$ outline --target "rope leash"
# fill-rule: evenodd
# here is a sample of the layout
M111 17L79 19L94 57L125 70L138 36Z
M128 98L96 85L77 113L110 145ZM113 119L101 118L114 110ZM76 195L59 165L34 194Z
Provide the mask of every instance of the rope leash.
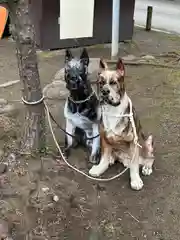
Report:
M113 115L112 114L110 115L111 117L120 118L125 117L129 117L130 121L131 122L134 136L134 143L140 147L141 149L142 147L138 142L138 137L135 124L133 116L133 111L132 102L130 98L128 96L128 100L130 107L129 105L130 109L130 113L129 114L125 114L117 115L119 114L115 115L117 114ZM106 114L104 115L106 115L110 116L109 115L108 113Z
M64 129L60 126L53 116L51 112L49 110L49 114L53 122L57 125L59 129L67 135L73 138L78 140L76 136L69 133ZM27 101L22 97L21 99L24 104L29 105L37 105L41 103L45 100L45 96L42 96L40 99L40 100L35 101L31 102ZM84 100L80 101L76 101L72 100L73 99L69 97L71 101L73 101L75 103L83 103L89 100L95 93L94 90L91 95ZM100 136L98 135L100 134L98 134L94 136L89 138L89 137L86 136L86 140L90 140L90 141Z
M63 160L69 167L75 171L91 180L99 181L104 182L113 180L117 178L122 175L122 174L128 170L128 167L126 168L121 172L117 175L110 178L104 179L92 177L80 170L75 167L69 163L66 159L66 158L63 153L58 143L52 127L51 119L50 118L49 111L48 107L46 103L44 103L47 114L48 123L50 128L51 133L56 146Z
M93 180L101 182L107 182L118 178L126 172L129 168L130 167L127 167L122 171L116 175L112 177L108 178L100 178L92 177L89 175L78 169L69 163L63 153L59 145L53 130L49 109L47 105L44 100L44 106L46 110L48 122L53 139L56 146L63 160L66 164L68 166L75 171L91 180ZM134 141L135 147L133 156L131 160L131 162L133 162L135 158L138 146L142 147L137 143L138 139L135 125L133 117L132 107L132 103L130 98L128 98L130 105L130 114L125 114L125 116L129 117L132 124L134 136ZM30 102L24 101L24 98L22 98L22 101L26 104L28 105L34 105L42 103L44 99L44 95L39 101L33 102L32 103ZM124 115L121 115L121 117L124 117Z
M39 100L30 102L25 100L23 97L21 98L22 102L26 104L27 105L37 105L43 102L45 98L43 95Z

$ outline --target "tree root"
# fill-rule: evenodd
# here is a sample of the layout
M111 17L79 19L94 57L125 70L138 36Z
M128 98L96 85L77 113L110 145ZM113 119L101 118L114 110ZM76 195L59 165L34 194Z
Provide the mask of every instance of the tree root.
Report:
M11 86L20 82L20 80L12 80L14 81L9 81L5 83L1 84L0 83L0 88L3 88Z
M158 54L156 56L156 54L152 56L157 57L166 57L169 58L167 57L175 58L180 57L180 53L179 53L175 51L170 51L170 52Z
M125 66L126 65L139 66L152 66L158 68L163 68L176 69L180 69L180 66L176 66L167 64L161 64L153 62L149 62L135 61L124 61ZM112 64L116 64L117 60L106 60L107 63Z

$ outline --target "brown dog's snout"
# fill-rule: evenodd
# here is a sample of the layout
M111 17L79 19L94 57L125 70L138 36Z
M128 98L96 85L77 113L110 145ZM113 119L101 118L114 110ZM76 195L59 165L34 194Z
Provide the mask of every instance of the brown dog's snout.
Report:
M102 93L104 96L105 96L109 94L110 93L109 89L105 89L105 91L103 88Z
M104 85L102 89L102 93L103 95L107 95L111 92L110 91L107 85Z

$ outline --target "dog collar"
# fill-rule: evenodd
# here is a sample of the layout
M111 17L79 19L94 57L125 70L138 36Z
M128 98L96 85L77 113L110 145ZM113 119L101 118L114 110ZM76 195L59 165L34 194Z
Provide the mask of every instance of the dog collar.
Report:
M68 97L73 103L80 104L90 100L91 98L95 93L93 90L92 92L86 99L82 100L76 101L74 99L73 100L71 96L68 96Z

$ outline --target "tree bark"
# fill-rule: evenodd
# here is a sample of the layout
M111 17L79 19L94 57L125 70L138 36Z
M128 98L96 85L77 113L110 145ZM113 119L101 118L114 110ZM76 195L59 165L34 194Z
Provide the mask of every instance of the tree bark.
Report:
M42 93L40 81L36 51L35 38L35 34L34 27L31 21L29 10L29 0L19 0L16 4L11 0L9 0L9 7L12 26L12 33L14 38L16 42L16 51L18 63L19 73L20 79L22 86L22 95L25 100L29 102L37 101L42 98ZM36 153L45 149L45 115L44 104L42 101L40 104L34 105L26 105L26 115L25 117L23 134L21 144L21 152L26 154L30 154L35 151Z

